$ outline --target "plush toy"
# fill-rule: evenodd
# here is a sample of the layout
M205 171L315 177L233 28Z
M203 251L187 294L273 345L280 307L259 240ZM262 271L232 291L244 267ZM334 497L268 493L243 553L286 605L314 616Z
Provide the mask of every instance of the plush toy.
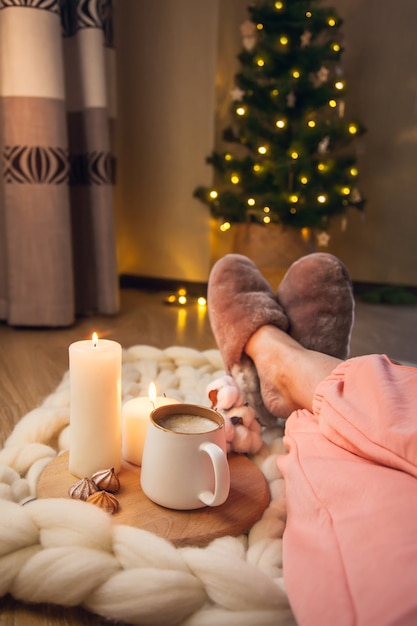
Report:
M211 382L207 387L207 393L213 409L217 410L224 418L227 447L228 452L234 451L239 453L254 454L258 452L262 446L261 430L261 426L256 417L255 411L247 404L235 380L229 375L225 375Z

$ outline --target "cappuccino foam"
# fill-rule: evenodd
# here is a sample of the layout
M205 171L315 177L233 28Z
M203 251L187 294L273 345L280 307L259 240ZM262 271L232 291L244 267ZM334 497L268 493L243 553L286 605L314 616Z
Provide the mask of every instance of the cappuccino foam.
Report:
M179 433L203 433L212 431L218 428L218 424L214 421L208 418L201 416L189 414L175 414L163 419L159 423L162 427L168 430Z

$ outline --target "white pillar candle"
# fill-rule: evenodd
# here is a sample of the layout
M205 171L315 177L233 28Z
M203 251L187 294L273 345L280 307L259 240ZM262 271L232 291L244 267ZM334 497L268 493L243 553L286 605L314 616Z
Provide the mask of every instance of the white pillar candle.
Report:
M69 472L80 478L89 477L95 472L113 467L118 473L121 462L121 368L122 354L121 345L114 341L102 339L98 340L95 332L92 340L77 341L69 346L70 392L70 431Z
M170 404L178 403L177 400L163 396L157 396L154 383L149 384L149 396L135 398L128 401L122 406L122 455L125 460L136 465L141 465L144 445L147 431L150 419L150 414L154 408Z

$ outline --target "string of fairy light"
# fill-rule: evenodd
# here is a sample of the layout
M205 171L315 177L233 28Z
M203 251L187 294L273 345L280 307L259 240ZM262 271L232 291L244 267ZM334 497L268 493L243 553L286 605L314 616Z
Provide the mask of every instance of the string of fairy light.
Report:
M185 287L179 287L176 291L171 293L167 296L165 300L165 304L170 305L174 305L178 306L183 307L196 304L199 309L205 309L207 302L206 297L201 295L199 296L190 295Z
M291 216L297 219L300 208L313 200L321 216L329 206L329 213L333 212L333 206L339 203L342 210L350 206L363 207L363 200L356 184L359 172L354 159L347 159L337 190L318 190L314 198L311 197L310 180L314 174L311 169L311 164L303 169L307 156L303 152L303 144L299 141L289 146L286 154L290 174L286 192L281 194L280 201L281 205L265 202L262 193L248 193L244 199L246 217L256 216L256 220L266 225L277 220L278 213L288 213L288 222L291 223ZM356 121L345 121L345 96L346 82L340 74L340 67L332 76L330 69L323 64L313 78L319 86L325 84L331 94L326 104L330 111L334 111L339 119L338 132L352 139L365 130ZM327 154L333 137L321 118L322 111L308 111L304 121L306 132L314 139L318 136L317 159L313 161L316 173L325 178L333 168L334 160ZM239 188L242 192L242 178L246 172L241 168L242 161L235 158L231 152L227 151L221 157L224 163L220 163L220 155L216 154L206 160L224 173L232 188ZM260 138L258 145L252 146L253 160L252 171L254 175L262 175L266 159L275 159L274 144ZM199 187L194 195L209 205L214 216L221 217L222 203L230 199L230 195L225 199L217 185L210 189ZM287 116L280 105L274 123L276 133L286 132L291 124L291 111L295 106L296 97L295 88L285 95L287 99ZM232 92L233 112L237 120L245 120L251 113L251 101L244 101L245 91L236 86ZM264 28L262 21L252 22L247 21L241 28L244 40L255 47L256 31L261 32ZM260 72L268 68L269 59L262 47L258 46L251 60ZM290 67L288 77L294 84L305 78L302 65ZM328 47L336 62L340 56L342 49L338 39L329 37ZM277 40L283 51L290 46L290 34L282 31ZM339 18L331 13L326 16L327 26L330 30L339 26ZM301 36L301 48L309 46L312 34L307 27ZM230 230L232 220L224 218L219 223L220 231ZM276 1L273 8L279 13L285 10L285 2ZM269 94L273 98L280 98L280 89L274 87ZM313 10L307 9L304 14L307 21L313 18ZM306 133L306 141L310 141ZM246 142L243 137L242 144Z

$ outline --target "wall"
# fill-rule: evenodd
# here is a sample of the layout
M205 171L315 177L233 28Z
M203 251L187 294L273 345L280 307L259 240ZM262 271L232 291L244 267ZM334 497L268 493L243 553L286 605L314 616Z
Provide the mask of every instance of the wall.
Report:
M347 232L342 233L335 227L329 250L339 255L347 264L354 278L363 281L411 285L417 285L417 256L416 252L417 218L417 41L414 28L417 22L417 3L413 0L397 0L395 4L386 0L337 0L331 3L344 19L345 52L342 58L349 91L346 111L358 116L367 126L368 132L361 141L358 154L361 177L361 189L368 200L364 221L357 213L350 215Z
M120 272L152 277L203 281L207 279L211 256L209 218L206 208L191 196L196 184L210 184L213 172L205 163L205 158L219 141L220 133L227 117L228 97L237 65L236 56L240 48L239 26L246 17L247 0L116 0L116 33L118 88L118 176L116 200ZM361 281L417 285L416 239L417 231L417 107L417 39L414 32L417 15L416 0L397 0L395 7L387 0L328 0L345 20L345 50L342 63L349 89L345 114L357 115L369 130L357 146L361 190L368 200L365 219L355 212L350 213L346 232L341 231L340 222L334 225L328 250L343 258L355 280Z
M196 184L209 184L212 170L204 163L214 135L215 75L218 8L218 0L118 0L115 4L116 11L115 38L117 58L118 104L116 150L118 162L116 196L119 272L143 276L206 281L209 265L209 217L203 205L191 197Z

